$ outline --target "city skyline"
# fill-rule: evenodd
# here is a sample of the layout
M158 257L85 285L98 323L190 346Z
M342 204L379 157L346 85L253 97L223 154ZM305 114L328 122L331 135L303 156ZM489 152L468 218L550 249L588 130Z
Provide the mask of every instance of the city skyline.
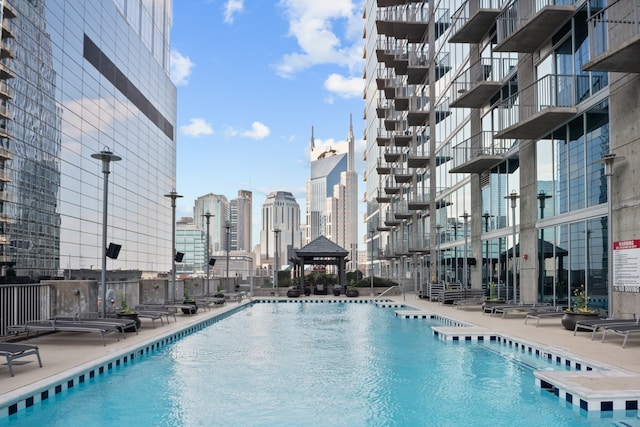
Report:
M252 245L259 243L260 206L271 192L284 191L293 193L305 216L306 203L305 186L310 173L311 153L311 128L315 129L315 151L347 142L350 115L354 116L355 152L355 170L361 178L364 170L363 151L362 91L364 84L362 77L362 14L364 2L347 0L325 5L309 0L283 1L276 4L237 1L174 3L172 30L172 78L178 90L176 135L177 143L177 192L185 196L177 201L177 217L192 215L194 202L201 195L212 193L234 198L238 190L251 190L254 199ZM358 219L364 216L364 204L359 196ZM360 227L358 241L362 240Z

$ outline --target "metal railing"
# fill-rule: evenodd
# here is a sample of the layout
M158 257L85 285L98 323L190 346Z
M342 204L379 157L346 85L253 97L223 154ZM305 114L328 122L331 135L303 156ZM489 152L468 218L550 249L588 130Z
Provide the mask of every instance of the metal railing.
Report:
M590 58L592 59L600 55L608 50L616 50L624 43L640 34L640 14L638 2L632 1L619 0L611 4L590 17L589 22Z
M51 317L51 289L49 285L33 284L13 284L9 285L0 285L0 336L7 336L9 326L23 324L31 320L47 319Z
M574 107L590 96L590 79L588 75L577 75L549 74L502 101L498 107L499 111L499 129L504 130L546 109L556 107Z
M453 163L455 168L468 162L474 158L482 155L497 156L501 156L507 153L511 146L511 140L505 139L494 139L492 131L483 131L463 141L454 147L454 156Z
M525 25L529 21L537 15L540 11L549 6L570 6L575 4L575 0L535 0L535 10L531 13L530 8L531 0L513 0L510 4L506 6L497 18L497 28L498 44L511 36L514 33Z
M502 82L505 77L517 66L517 58L508 53L497 57L484 57L479 60L463 71L456 77L452 84L452 101L456 100L480 84L486 82Z
M376 19L380 21L399 22L404 22L408 23L417 22L428 22L429 14L429 7L428 3L410 3L408 4L379 8L377 12Z

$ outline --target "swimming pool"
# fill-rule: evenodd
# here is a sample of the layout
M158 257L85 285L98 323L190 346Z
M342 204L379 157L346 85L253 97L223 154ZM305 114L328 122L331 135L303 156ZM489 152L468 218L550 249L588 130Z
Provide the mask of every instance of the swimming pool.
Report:
M498 343L443 342L433 335L429 326L436 323L427 319L404 319L395 316L395 308L380 308L372 304L352 304L256 303L174 343L114 368L107 375L98 375L25 410L1 420L0 425L93 426L103 425L204 426L493 426L497 425L544 426L616 425L620 420L630 425L639 425L635 412L610 413L591 417L535 386L532 369L570 369L532 355L511 351Z

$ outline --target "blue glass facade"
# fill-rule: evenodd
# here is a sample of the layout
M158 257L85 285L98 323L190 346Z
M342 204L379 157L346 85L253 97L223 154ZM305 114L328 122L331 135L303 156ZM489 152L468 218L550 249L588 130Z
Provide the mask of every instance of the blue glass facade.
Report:
M138 0L116 1L13 0L4 2L2 26L12 31L3 31L1 84L9 92L1 104L8 112L2 121L2 184L2 251L3 275L16 275L33 279L61 276L68 270L100 268L102 248L102 194L104 182L101 163L90 155L107 149L122 157L122 161L112 163L109 181L107 241L123 245L118 259L108 261L108 269L152 271L169 271L171 267L171 207L163 195L176 186L176 147L175 143L176 89L169 77L169 32L171 20L171 0L147 2Z

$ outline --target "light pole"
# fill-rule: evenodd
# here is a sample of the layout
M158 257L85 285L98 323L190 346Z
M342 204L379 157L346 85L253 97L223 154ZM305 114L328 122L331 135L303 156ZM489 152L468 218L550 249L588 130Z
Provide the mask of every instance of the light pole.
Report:
M539 294L542 298L544 295L544 288L546 273L544 266L545 262L545 257L546 253L545 248L544 231L544 227L541 227L540 232L540 244L539 267L540 272L539 273L540 280L539 289ZM546 200L552 197L551 195L547 195L543 189L538 193L537 198L539 202L540 214L540 220L544 219L544 211L546 203ZM553 305L555 305L556 299L555 287L554 286L553 299Z
M466 211L459 217L463 218L464 222L464 261L463 270L464 278L463 282L464 288L468 288L468 255L467 257L468 251L468 235L467 228L468 220L471 215Z
M517 291L517 282L516 259L516 203L519 196L514 189L512 192L504 198L510 200L511 204L512 214L512 222L513 244L512 250L513 252L513 286L514 300L515 298L515 294ZM507 281L506 289L507 293L507 300L509 300L509 296L508 279ZM522 297L520 292L520 302L522 302ZM508 267L508 261L507 264Z
M369 230L370 244L370 262L371 270L370 279L371 297L375 296L374 295L374 271L373 250L373 244L374 230Z
M613 318L613 261L612 263L613 235L612 206L612 179L614 162L620 160L624 160L624 156L618 156L613 153L609 153L595 163L605 164L605 175L607 178L607 189L608 229L607 231L608 239L607 279L608 283L608 316Z
M228 288L229 286L229 267L230 235L230 225L228 221L225 222L226 236L226 282ZM235 286L233 290L234 292L235 290ZM231 289L228 290L231 291Z
M176 234L175 230L176 220L176 199L184 196L178 194L174 188L170 193L163 195L171 199L172 215L172 288L173 302L175 302L176 284L176 268L175 264L176 250Z
M206 296L209 297L210 295L210 234L209 230L210 226L210 218L214 215L207 211L202 216L206 218L206 277Z
M491 272L489 248L489 240L487 236L485 236L485 246L486 262L485 260L486 266L486 284L491 296L491 287L490 283L492 282L491 277ZM485 224L485 233L488 233L489 229L489 219L493 217L487 210L482 216L484 220Z
M101 293L102 297L101 312L102 319L106 317L106 271L107 249L107 220L108 198L108 178L110 171L110 162L120 161L122 158L113 154L106 146L102 151L91 155L92 158L101 160L102 164L102 172L104 176L103 197L103 211L102 244L102 261L101 284Z
M442 225L438 224L435 227L437 232L436 239L436 283L440 283L441 278L440 275L440 251L441 233Z
M282 231L276 227L273 231L275 236L275 248L274 271L274 280L275 296L278 297L278 282L279 260L279 233Z

